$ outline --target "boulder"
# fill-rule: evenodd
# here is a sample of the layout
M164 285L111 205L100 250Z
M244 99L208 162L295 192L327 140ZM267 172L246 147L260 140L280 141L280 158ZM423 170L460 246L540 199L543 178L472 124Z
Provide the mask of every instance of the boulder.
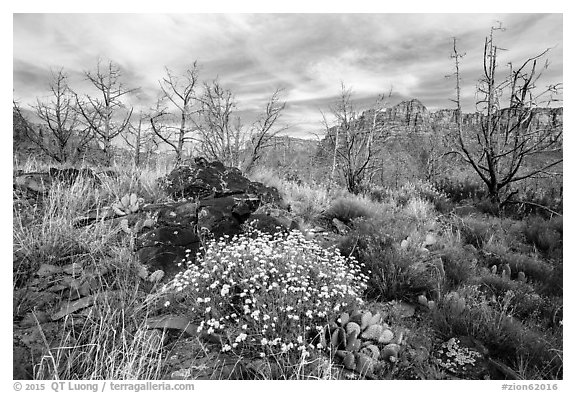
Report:
M246 178L238 168L226 167L218 161L210 162L203 158L196 158L185 165L181 165L159 181L164 189L173 199L204 199L217 198L243 194L257 196L262 203L284 205L276 188L266 186L258 182L253 182Z
M195 225L197 221L197 216L198 204L193 202L186 202L182 203L169 203L155 206L154 208L151 206L144 206L142 210L149 211L157 211L157 216L156 220L158 225L178 227L191 227Z
M141 247L149 247L159 245L184 246L199 242L199 239L194 230L187 228L180 228L163 226L146 233L138 239Z
M254 213L263 205L274 206L277 211L286 211L278 208L285 205L276 189L247 179L237 168L229 168L218 162L209 162L201 157L175 169L160 181L165 191L180 202L145 205L140 209L155 218L155 226L139 236L136 242L137 252L141 263L150 271L161 270L165 272L164 280L168 280L180 271L186 268L186 262L194 258L200 246L201 237L207 235L217 238L227 235L232 236L241 232L243 224L249 220L260 222L261 227L269 231L278 227L285 229L293 229L297 226L293 221L278 213L275 218L264 215L254 217Z
M209 162L203 158L198 158L186 165L180 166L173 171L160 181L165 191L172 197L176 199L201 199L216 198L238 194L246 193L249 188L250 180L243 176L240 170L236 168L227 168L220 162Z
M271 215L260 213L252 214L246 222L248 224L255 229L259 230L261 232L272 234L281 231L289 231L294 229L298 229L298 224L294 221L289 218L283 217L276 217Z
M47 172L34 172L28 173L18 170L14 173L13 183L14 189L31 193L33 195L40 195L47 194L53 183L59 182L71 185L81 178L90 180L100 185L100 180L96 174L91 169L85 168L80 169L72 168L66 168L62 169L56 168L49 168Z

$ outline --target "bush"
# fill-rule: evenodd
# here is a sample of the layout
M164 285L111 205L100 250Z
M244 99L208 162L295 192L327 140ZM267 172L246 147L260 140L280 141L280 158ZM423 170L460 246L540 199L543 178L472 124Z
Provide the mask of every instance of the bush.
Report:
M483 198L475 204L476 208L482 213L484 213L493 216L499 216L500 214L500 209L499 204L494 202L487 198Z
M492 223L486 220L480 220L470 216L463 218L459 223L459 228L461 232L462 240L464 244L470 244L479 249L483 247L494 235L496 231L494 223Z
M508 263L511 269L512 277L516 277L519 272L523 272L529 280L534 280L543 283L548 281L553 270L553 267L540 259L530 256L517 253L507 253L504 255L500 256L503 263Z
M447 282L449 287L446 289L455 288L466 283L476 274L477 259L470 253L459 247L452 246L443 250L443 254L441 258L443 262Z
M335 218L348 225L354 220L360 218L367 218L374 214L374 212L370 210L366 203L360 200L351 197L349 198L339 198L331 205L323 215L327 219L331 220Z
M412 220L419 224L423 224L433 217L433 207L430 202L423 199L417 198L413 198L404 206L403 211L408 219Z
M438 292L439 279L436 269L433 265L422 262L417 249L401 249L398 245L398 238L401 230L401 226L406 224L406 219L400 220L400 215L395 218L401 221L397 224L393 221L361 220L356 222L354 230L344 239L340 242L339 247L345 255L354 255L364 266L364 272L369 276L368 287L366 294L367 298L380 300L403 299L413 299L417 294Z
M563 296L563 261L555 265L552 270L544 284L539 290L542 294L553 296Z
M394 202L397 206L404 207L412 200L417 199L423 200L432 203L437 210L443 212L448 210L451 208L446 194L440 191L433 185L427 182L418 180L414 182L408 182L396 189L394 189L383 187L372 187L366 194L373 200L380 202L389 201Z
M309 355L319 331L341 308L362 304L361 295L366 290L366 278L353 258L345 258L335 249L323 249L315 242L306 240L298 230L287 234L278 233L274 235L263 234L255 231L236 236L229 243L223 239L209 242L204 257L199 257L200 265L191 265L165 286L164 292L172 302L168 307L178 312L186 314L190 319L199 323L199 331L222 334L224 341L221 351L244 357L283 357L285 361L294 363Z
M527 242L535 247L546 256L562 257L562 217L551 220L545 220L539 217L527 220L524 229L524 233Z
M435 187L442 192L447 195L447 197L455 203L458 203L464 200L479 200L486 197L487 195L484 184L467 178L463 179L455 179L445 178L435 182Z

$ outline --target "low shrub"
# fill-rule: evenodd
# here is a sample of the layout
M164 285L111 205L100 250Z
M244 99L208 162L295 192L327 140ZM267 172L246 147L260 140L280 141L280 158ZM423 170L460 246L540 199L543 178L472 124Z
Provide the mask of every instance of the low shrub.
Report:
M371 217L374 213L365 202L353 197L347 198L342 197L334 201L328 209L324 212L323 216L329 220L331 220L335 218L348 225L354 220L360 218L366 218Z
M280 359L288 365L297 363L317 348L316 339L319 331L341 308L362 304L361 296L366 289L367 277L362 273L360 265L352 258L343 257L336 249L322 249L316 242L307 240L297 231L272 235L254 232L236 236L229 242L224 239L209 241L204 256L198 256L200 263L196 265L189 265L188 269L175 277L163 290L168 299L167 307L175 312L184 314L199 324L199 331L220 334L224 340L221 351L245 357Z
M440 191L432 184L421 180L408 182L396 189L375 186L370 188L366 193L371 199L380 202L394 202L397 206L402 207L406 206L411 200L416 199L424 200L429 202L438 210L442 212L448 211L451 207L446 194Z
M546 256L561 257L562 255L562 218L560 217L553 220L545 220L539 217L528 219L525 224L524 233L527 242L532 245Z
M403 211L406 217L410 220L420 225L424 224L432 218L434 217L433 206L429 201L419 198L413 198L404 206Z
M463 244L470 244L479 249L493 237L496 232L495 223L489 221L484 219L479 219L472 216L468 216L463 218L457 224L461 234Z
M250 174L250 180L260 182L268 186L275 187L279 192L283 200L291 206L291 211L299 217L305 223L309 223L314 221L329 207L331 202L335 197L328 192L326 187L320 185L310 184L303 182L296 182L283 179L281 175L269 169L259 167Z
M435 183L435 187L442 192L451 200L456 204L465 200L479 200L485 198L487 195L485 185L475 180L472 180L468 178L460 179L448 178L444 178L439 180Z
M399 241L394 235L402 224L397 227L391 221L389 226L377 220L360 220L355 223L354 230L344 239L339 243L339 247L345 255L354 255L358 261L365 265L365 272L369 277L366 298L380 300L405 299L413 299L417 294L438 292L439 278L435 266L425 262L419 254L417 249L403 249L399 247ZM406 219L401 221L406 226Z
M506 263L510 265L513 279L517 276L519 272L523 272L528 280L532 280L544 283L548 281L554 268L548 263L540 259L533 256L516 253L510 253L510 252L500 256L503 263Z
M563 262L559 262L553 266L552 271L549 275L547 279L541 287L539 287L538 291L543 294L550 296L563 296Z
M447 283L447 290L454 288L467 283L477 274L477 259L473 254L459 247L452 246L443 250L441 258L443 262Z
M482 198L482 199L475 203L475 205L476 209L482 213L487 214L493 216L499 216L500 214L500 208L499 204L494 202L488 198Z
M460 288L454 293L447 295L432 312L432 320L435 327L444 337L465 336L471 336L480 341L488 348L490 357L501 360L524 378L528 376L532 379L561 379L563 371L562 352L562 333L557 331L546 331L535 327L530 329L517 319L512 317L514 306L514 292L510 290L505 292L503 296L491 298L477 285L469 285ZM455 306L459 299L463 299L459 306Z

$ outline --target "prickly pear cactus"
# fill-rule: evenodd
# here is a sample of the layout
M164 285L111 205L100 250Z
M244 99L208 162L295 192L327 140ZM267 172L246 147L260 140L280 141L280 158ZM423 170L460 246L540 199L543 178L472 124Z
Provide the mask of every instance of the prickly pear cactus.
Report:
M353 371L361 375L372 375L375 367L380 362L397 362L403 340L403 333L395 332L384 322L380 313L373 314L369 311L354 310L349 313L344 312L324 329L321 341L342 365L347 370Z
M437 303L433 300L428 300L426 296L422 294L418 296L418 303L423 306L428 308L428 309L432 310L435 308L436 304Z
M511 275L511 269L509 265L510 264L504 264L502 274L502 278L509 279L510 279Z
M457 292L451 292L445 296L445 304L447 304L450 309L457 314L459 314L463 313L466 309L466 300L460 296Z
M526 277L525 273L523 271L519 271L517 277L518 281L523 282L521 283L526 283L527 280Z
M133 194L127 194L123 196L120 200L114 203L111 207L117 215L122 216L134 213L138 211L140 204L144 201L142 198L138 198L136 194L132 193Z

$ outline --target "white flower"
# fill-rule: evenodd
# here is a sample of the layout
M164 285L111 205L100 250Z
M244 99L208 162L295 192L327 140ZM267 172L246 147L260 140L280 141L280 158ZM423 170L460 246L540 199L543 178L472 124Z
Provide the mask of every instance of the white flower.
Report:
M246 341L244 340L248 337L247 336L245 333L241 333L235 340L235 342L240 343L238 342Z

